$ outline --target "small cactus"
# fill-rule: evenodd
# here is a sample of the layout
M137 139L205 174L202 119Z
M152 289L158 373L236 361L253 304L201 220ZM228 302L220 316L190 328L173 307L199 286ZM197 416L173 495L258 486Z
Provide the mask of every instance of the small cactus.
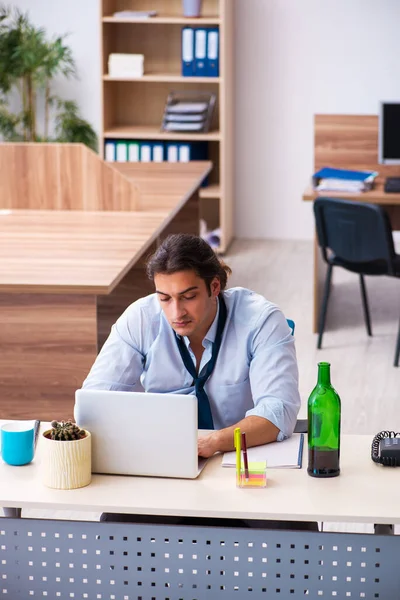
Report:
M77 425L70 420L58 422L59 421L52 421L51 424L50 438L54 440L63 441L68 441L77 440L81 439L86 436L86 432Z

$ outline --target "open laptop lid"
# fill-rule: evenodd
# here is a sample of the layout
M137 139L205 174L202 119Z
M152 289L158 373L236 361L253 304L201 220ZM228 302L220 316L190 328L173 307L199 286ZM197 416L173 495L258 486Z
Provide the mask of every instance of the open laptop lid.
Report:
M99 473L194 478L199 474L199 464L197 452L197 398L192 395L168 394L81 389L76 391L74 416L79 426L88 429L92 435L92 473Z

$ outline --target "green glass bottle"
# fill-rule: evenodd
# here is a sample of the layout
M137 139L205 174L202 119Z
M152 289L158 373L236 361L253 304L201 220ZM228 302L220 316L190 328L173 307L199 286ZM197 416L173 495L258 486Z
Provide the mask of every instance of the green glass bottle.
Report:
M318 381L308 400L308 474L314 477L334 477L340 475L340 438L341 404L340 397L332 386L330 379L330 363L322 362L318 364Z

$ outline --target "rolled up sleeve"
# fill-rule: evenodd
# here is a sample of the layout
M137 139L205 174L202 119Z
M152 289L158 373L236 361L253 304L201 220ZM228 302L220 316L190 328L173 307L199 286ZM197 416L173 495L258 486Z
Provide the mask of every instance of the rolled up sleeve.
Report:
M257 416L265 418L274 424L279 430L277 440L281 441L291 436L294 430L301 402L298 387L298 371L294 339L283 313L276 308L266 314L261 315L256 332L251 342L250 355L250 383L253 397L254 407L246 412L246 416Z
M140 311L132 304L121 316L112 327L110 334L97 357L87 377L81 386L84 388L126 391L133 391L140 386L140 379L143 369L144 357L140 349L141 344L140 325Z

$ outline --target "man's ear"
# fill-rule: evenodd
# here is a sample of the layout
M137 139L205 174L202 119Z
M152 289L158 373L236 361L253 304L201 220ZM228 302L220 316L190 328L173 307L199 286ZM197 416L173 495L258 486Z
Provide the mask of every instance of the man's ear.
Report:
M212 296L217 297L219 294L221 290L221 286L220 279L217 277L215 277L211 282L210 287Z

